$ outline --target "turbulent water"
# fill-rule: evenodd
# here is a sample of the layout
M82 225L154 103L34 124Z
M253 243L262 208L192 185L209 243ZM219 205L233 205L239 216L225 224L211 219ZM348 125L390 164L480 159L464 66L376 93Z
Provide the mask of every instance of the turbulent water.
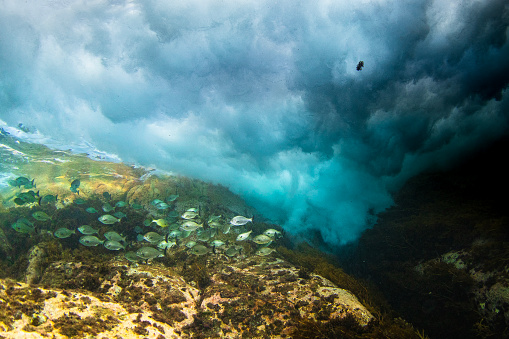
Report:
M507 85L509 77L508 10L506 1L346 1L155 1L49 1L26 2L2 0L0 15L0 118L5 129L18 129L21 137L59 149L88 153L93 157L114 157L122 161L220 183L243 195L251 204L292 233L308 234L317 230L325 242L333 245L351 242L376 221L376 214L392 205L391 193L410 177L425 170L449 166L478 147L507 133L508 112ZM19 174L8 159L19 155L7 155L3 162L3 176Z

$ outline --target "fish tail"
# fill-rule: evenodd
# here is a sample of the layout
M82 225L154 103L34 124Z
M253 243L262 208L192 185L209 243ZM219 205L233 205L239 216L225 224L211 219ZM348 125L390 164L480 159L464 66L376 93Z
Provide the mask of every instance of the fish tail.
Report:
M39 207L41 204L42 197L39 197L38 202Z

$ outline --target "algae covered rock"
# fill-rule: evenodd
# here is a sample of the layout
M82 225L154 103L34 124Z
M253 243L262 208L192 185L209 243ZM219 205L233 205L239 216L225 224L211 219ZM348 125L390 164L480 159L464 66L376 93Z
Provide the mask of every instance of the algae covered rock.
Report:
M367 310L350 292L339 288L323 277L313 274L301 279L298 268L281 259L266 257L255 257L233 260L223 255L207 258L200 264L207 270L208 284L203 288L196 280L200 275L190 275L184 270L187 280L175 270L160 263L131 265L125 260L113 260L98 267L88 267L80 263L53 263L46 269L41 281L46 288L37 288L19 283L13 284L3 280L0 298L6 306L4 310L3 338L19 338L28 333L59 338L95 336L101 338L121 337L144 338L199 338L278 337L291 334L301 319L311 319L325 322L351 315L360 326L365 326L374 318ZM14 321L6 322L7 311L17 315ZM95 283L86 285L86 276Z

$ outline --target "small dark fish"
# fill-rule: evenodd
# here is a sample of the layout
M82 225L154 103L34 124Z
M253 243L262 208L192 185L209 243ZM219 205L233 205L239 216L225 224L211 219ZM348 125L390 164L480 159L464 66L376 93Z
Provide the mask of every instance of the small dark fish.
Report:
M71 187L75 188L79 188L80 186L80 181L79 179L75 179L75 180L71 182Z
M362 70L363 66L364 68L364 63L363 61L359 61L359 62L356 67L357 72L358 71Z
M76 193L79 195L79 191L78 189L80 185L80 180L78 179L74 179L76 180L72 181L70 188L71 192Z
M79 199L75 199L74 202L75 203L79 205L87 203L85 202L87 201L81 198L77 198Z
M103 197L107 200L111 200L111 196L112 197L110 193L106 191L104 192L103 193Z
M55 195L47 195L45 196L40 198L39 201L39 205L44 204L49 204L56 203L58 200L58 195L54 196Z
M9 183L13 186L15 186L19 187L23 186L28 189L29 188L35 188L36 186L34 182L35 178L31 180L25 177L19 177Z

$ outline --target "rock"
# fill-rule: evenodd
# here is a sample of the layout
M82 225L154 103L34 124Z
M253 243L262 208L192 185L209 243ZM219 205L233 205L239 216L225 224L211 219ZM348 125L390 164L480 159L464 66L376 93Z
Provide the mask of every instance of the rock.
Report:
M360 326L365 326L374 318L350 292L339 288L323 277L310 273L304 278L299 277L299 269L282 259L267 257L254 257L234 261L224 256L217 256L191 264L194 275L185 270L180 273L159 263L130 266L124 260L116 260L93 267L80 263L53 263L44 272L41 283L53 287L36 289L24 284L14 284L0 280L3 286L0 295L7 303L3 312L20 313L17 319L9 323L0 324L6 331L1 335L6 338L19 338L30 332L34 337L51 336L58 338L81 336L136 338L184 338L207 337L237 338L241 336L256 337L290 335L302 318L325 322L351 315ZM35 293L40 296L34 299L30 307L22 307L15 302ZM86 277L95 283L86 284Z
M25 274L25 282L28 284L33 284L38 282L41 276L42 272L42 265L44 258L46 255L45 251L40 247L36 245L30 249L28 259L29 263Z

